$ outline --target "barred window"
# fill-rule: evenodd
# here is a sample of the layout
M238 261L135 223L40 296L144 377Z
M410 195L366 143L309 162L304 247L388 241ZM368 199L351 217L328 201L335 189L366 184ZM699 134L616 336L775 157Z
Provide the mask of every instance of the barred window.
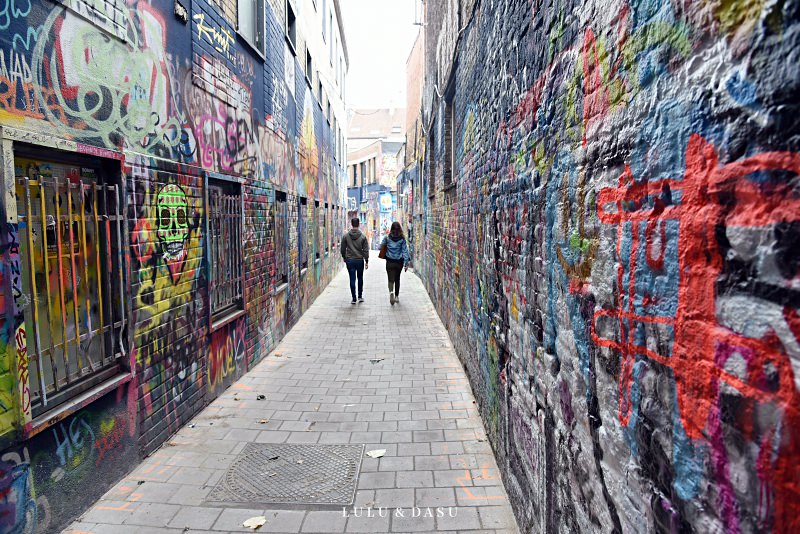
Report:
M300 267L302 271L308 267L308 248L312 241L308 234L309 220L307 197L299 197L298 216L298 235L299 247L298 245ZM313 226L311 231L313 232Z
M324 213L322 209L321 210L319 201L314 201L314 222L316 227L314 232L315 254L315 259L319 259L321 255L322 243L324 232Z
M328 231L329 233L328 225L329 211L329 207L328 203L325 203L324 208L323 215L321 223L321 239L324 245L326 256L329 250L328 241Z
M243 217L244 211L240 183L222 179L209 178L207 190L207 235L209 266L209 288L212 323L217 322L229 315L244 309L243 294L244 279L243 232ZM174 215L161 209L160 217L168 217ZM179 212L174 216L181 217Z
M330 232L330 238L331 250L336 251L337 244L340 237L336 231L340 229L336 226L341 217L340 207L334 205L332 216L332 228Z
M19 270L18 287L13 280L15 305L25 317L12 335L16 344L23 408L35 418L61 405L89 389L102 384L127 371L124 367L127 348L123 334L127 319L122 246L125 227L118 162L77 156L49 150L46 159L40 158L37 151L20 147L15 154L16 194L19 219Z
M275 202L273 208L274 217L275 239L274 248L276 256L276 262L275 281L276 285L288 283L288 223L287 197L286 192L276 191L275 196Z

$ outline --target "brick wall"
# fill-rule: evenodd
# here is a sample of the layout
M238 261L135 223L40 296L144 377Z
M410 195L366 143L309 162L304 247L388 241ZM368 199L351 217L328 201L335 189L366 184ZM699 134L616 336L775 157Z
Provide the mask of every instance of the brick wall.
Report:
M800 419L797 378L800 365L797 276L800 152L797 112L800 64L793 60L800 34L799 4L685 4L670 2L459 2L427 1L425 116L430 157L423 167L423 181L435 185L415 206L425 219L415 250L416 266L467 369L520 526L523 532L788 532L798 530ZM443 190L444 93L455 90L456 189Z
M333 152L331 128L303 72L308 36L298 36L297 59L284 40L284 2L265 1L265 46L262 57L236 35L236 3L225 0L185 2L189 17L183 22L170 4L107 2L110 20L101 20L85 11L82 0L56 4L33 0L29 8L0 9L0 184L12 184L15 176L37 177L41 169L19 165L19 148L46 166L50 159L76 161L75 166L96 165L107 182L122 185L126 226L112 250L122 247L119 264L107 272L102 262L86 264L74 279L122 274L121 295L115 291L108 305L129 313L112 346L121 353L113 382L97 382L80 401L38 414L31 397L37 353L31 341L31 303L55 302L58 294L30 296L25 248L19 245L33 226L20 223L13 194L2 195L0 325L0 494L17 508L0 517L0 532L52 532L60 530L205 406L269 353L341 268L336 254L325 253L325 241L344 230L343 191L344 170ZM243 300L241 315L217 327L211 320L211 262L208 237L207 182L222 183L242 196ZM98 310L88 310L96 293L86 292L86 313L74 323L85 331ZM51 269L48 276L33 277L43 283L72 275L71 269ZM176 221L168 242L164 222L172 216ZM169 203L182 206L182 214L163 209ZM94 341L91 335L82 341L81 352ZM278 265L287 265L284 281Z

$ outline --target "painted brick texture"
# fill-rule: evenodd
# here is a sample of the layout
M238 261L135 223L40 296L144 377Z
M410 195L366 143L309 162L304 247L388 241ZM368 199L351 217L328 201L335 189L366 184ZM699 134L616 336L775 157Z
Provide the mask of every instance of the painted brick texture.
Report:
M798 123L800 4L596 1L584 2L459 2L427 1L426 79L423 97L427 150L422 187L412 209L424 222L415 242L415 263L467 369L520 526L523 532L797 532L798 528L800 427L798 281L800 139ZM456 189L444 190L445 94L454 91Z

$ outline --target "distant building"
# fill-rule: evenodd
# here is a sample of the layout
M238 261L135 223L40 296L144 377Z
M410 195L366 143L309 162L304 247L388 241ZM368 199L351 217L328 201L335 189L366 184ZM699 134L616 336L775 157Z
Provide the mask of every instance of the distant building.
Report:
M400 147L405 141L405 109L357 109L348 111L348 126L347 181L348 189L357 188L376 183L394 188L394 180L402 164L396 157Z
M394 193L397 175L402 170L403 162L398 156L405 142L405 109L358 109L348 111L347 193L348 197L348 210L351 215L357 214L374 249L378 247L380 240L375 238L383 235L396 217L396 197ZM391 209L388 209L387 193L392 197Z

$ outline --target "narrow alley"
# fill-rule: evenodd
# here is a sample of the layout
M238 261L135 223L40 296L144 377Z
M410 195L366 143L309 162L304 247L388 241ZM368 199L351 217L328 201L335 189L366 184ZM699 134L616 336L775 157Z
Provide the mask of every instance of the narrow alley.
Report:
M800 1L550 0L0 0L0 534L203 532L496 532L533 534L800 533ZM351 267L372 252L365 303L352 305L339 242L350 226L361 227L346 248ZM376 257L385 235L392 274L411 261L415 272L403 274L400 304L390 306L384 262Z
M226 391L114 487L65 531L71 533L197 532L252 531L242 525L250 517L265 516L266 522L258 532L517 532L512 513L466 377L443 326L417 276L410 272L402 275L401 302L392 307L388 301L384 263L373 253L372 267L365 272L365 303L350 305L347 270L342 270L272 353ZM285 477L286 465L280 473L260 473L260 479L236 479L225 485L249 450L267 444L268 457L284 453L268 447L277 444L310 445L308 452L289 451L292 462L309 462L318 457L315 452L333 444L363 445L353 507L289 503L302 492L311 493L310 485L326 486L327 479L320 479L323 467L310 467L306 479L281 480L285 504L249 506L242 501L210 504L222 485L264 489L265 479ZM386 450L381 458L370 458L366 452Z

